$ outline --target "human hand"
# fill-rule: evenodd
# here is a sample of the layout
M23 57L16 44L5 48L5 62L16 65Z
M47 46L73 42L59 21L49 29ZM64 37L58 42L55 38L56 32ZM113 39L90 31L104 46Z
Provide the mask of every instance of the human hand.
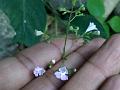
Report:
M17 58L13 57L3 60L0 61L0 90L20 90L18 89L25 90L59 90L57 89L64 90L96 90L100 87L101 90L118 90L120 89L119 85L120 81L120 75L112 76L119 73L120 71L120 48L119 43L120 35L115 35L109 40L103 44L104 40L102 39L96 39L90 42L89 44L82 46L82 40L78 40L80 41L75 43L75 42L71 40L67 40L66 51L67 55L68 53L67 59L65 62L65 66L69 68L76 68L79 70L78 71L71 79L67 81L63 81L59 80L54 76L53 71L59 68L62 60L60 60L62 53L64 45L64 40L56 40L51 43L53 44L39 44L31 48L25 50L21 52L23 54L19 54L18 53ZM47 65L51 60L51 59L55 59L58 63L54 65L52 69L46 71L45 75L41 77L35 78L32 74L32 70L34 69L34 65L39 64L40 66L45 68ZM104 81L110 77L111 77L108 81L103 84ZM116 82L118 84L113 84ZM102 86L102 87L99 86L103 85Z

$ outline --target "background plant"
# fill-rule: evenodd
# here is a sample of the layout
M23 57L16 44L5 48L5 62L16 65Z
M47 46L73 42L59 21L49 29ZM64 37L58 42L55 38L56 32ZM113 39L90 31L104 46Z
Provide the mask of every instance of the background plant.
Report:
M2 45L1 43L0 48L0 52L6 52L3 54L5 55L9 55L10 54L5 54L9 52L14 50L18 52L25 48L30 47L37 43L44 41L48 41L48 42L52 39L54 39L60 37L65 37L65 42L69 35L75 38L82 38L87 42L94 38L101 37L108 39L112 34L119 33L120 31L120 10L119 12L120 5L120 1L118 0L97 0L97 3L96 0L33 0L11 0L13 1L7 0L0 0L0 12L3 12L1 13L0 14L0 32L2 33L3 31L6 32L4 35L6 38L9 34L7 33L11 33L12 37L9 37L5 39L2 39L4 37L0 34ZM86 33L85 33L90 23L91 22L95 22L94 23L100 32L100 36L94 31ZM4 18L1 19L1 16L2 18L4 13ZM13 48L9 50L10 46L11 47ZM4 22L8 22L5 25ZM17 48L16 50L16 46L18 46ZM64 52L63 57L65 54ZM65 51L65 46L64 49ZM2 53L1 56L3 55Z

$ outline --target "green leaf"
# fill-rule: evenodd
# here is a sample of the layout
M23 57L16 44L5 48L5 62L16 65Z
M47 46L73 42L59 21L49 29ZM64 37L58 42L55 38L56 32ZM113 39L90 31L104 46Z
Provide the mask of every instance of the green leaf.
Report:
M104 21L104 17L103 16L105 12L104 4L103 0L96 0L98 1L94 0L87 0L87 5L88 11L89 11L91 15L95 16L99 21L103 22Z
M116 32L120 32L120 17L118 16L114 16L113 18L108 21L108 22L112 29Z
M21 44L23 44L27 46L31 46L40 41L40 37L36 36L35 34L35 30L45 31L43 30L45 30L46 22L46 12L43 4L41 0L33 0L35 1L31 0L0 0L0 9L7 15L10 20L11 25L12 25L15 30L17 34L15 38L15 41Z
M104 38L108 38L109 36L108 29L109 31L108 27L106 31L106 27L105 29L99 21L98 23L98 19L97 21L93 16L87 15L85 16L79 16L74 19L71 23L71 26L75 27L79 27L79 32L78 30L79 35L82 35L84 32L85 34L85 32L88 27L91 21L92 22L96 25L96 26L99 31L100 31L101 35L100 36Z
M104 29L105 33L107 37L105 38L109 38L110 36L110 29L107 23L102 23L102 25Z

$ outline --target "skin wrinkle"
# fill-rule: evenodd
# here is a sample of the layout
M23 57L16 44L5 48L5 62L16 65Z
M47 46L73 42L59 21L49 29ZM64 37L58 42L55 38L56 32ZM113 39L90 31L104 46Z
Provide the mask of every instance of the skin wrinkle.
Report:
M77 50L76 50L75 54L76 53L82 58L86 61L88 58L86 57L81 53Z
M46 72L45 76L47 80L49 80L48 84L49 83L52 83L53 86L51 87L53 87L57 90L57 88L61 88L59 87L64 84L66 81L62 81L57 79L54 75L55 66L53 70L50 70L50 69ZM60 67L58 65L60 65L59 62L60 64L60 60L57 64L57 65L56 69L58 67ZM73 52L76 54L78 55L76 56L83 57L81 56L77 53ZM56 79L56 83L55 81ZM76 68L77 68L77 67L76 66Z
M55 45L56 47L57 48L58 48L61 53L62 56L62 53L59 47L57 47L57 45L51 42L51 44ZM73 47L75 42L72 41L71 47L69 48L72 48ZM66 57L70 55L72 53L68 53L70 54L66 55ZM77 53L75 49L73 52L76 53ZM58 63L57 61L55 65L60 62L58 60ZM83 58L81 54L80 57L82 57ZM82 46L78 47L79 48ZM76 41L75 39L74 41ZM79 56L79 53L78 54Z
M62 52L60 53L60 49L59 48L57 44L55 43L50 43L48 46L47 44L47 48L49 45L54 49L54 52L58 52L59 53L61 54ZM68 49L70 48L71 50L70 46L72 45L70 45ZM27 51L27 52L31 52L29 51L31 50ZM26 53L24 53L25 55L26 57ZM46 47L41 46L44 48ZM29 56L28 54L27 56ZM71 41L70 40L70 42L71 42ZM39 48L40 48L40 47L39 46ZM62 48L62 47L61 46L61 48ZM74 49L72 49L72 50L73 50ZM58 55L57 56L58 58ZM60 56L60 55L59 54L59 56ZM57 59L57 61L58 61L58 60Z
M103 59L102 58L101 56L100 59L102 59L102 62L103 61L105 62L103 63L102 63L99 61L96 63L98 66L104 69L106 75L109 76L110 75L111 77L112 74L116 74L120 71L116 70L118 71L115 71L115 68L117 69L117 66L119 69L119 63L120 53L119 55L120 48L118 42L119 44L119 39L120 37L118 35L114 35L109 41L108 39L108 42L104 44L104 47L102 49L105 51L101 51L100 49L99 54L103 55L104 58ZM105 54L101 54L104 52L107 52ZM92 62L96 62L94 59ZM98 58L96 57L95 57L96 59ZM102 66L100 66L101 63ZM115 66L116 66L116 67L112 67ZM111 68L113 69L110 69ZM110 72L112 73L109 73Z
M98 39L95 39L88 44L87 44L82 47L92 47L90 48L92 49L88 51L87 49L88 54L92 52L90 51L93 50L95 51L92 51L93 53L93 55L100 49L102 44L105 43L105 39L100 38L96 38ZM82 51L78 49L78 50L75 51L77 52L86 59L91 58L90 57L91 55L88 56L88 58L85 57L85 53L84 52L80 52ZM92 44L93 43L95 44ZM95 45L96 45L96 46L95 47ZM93 49L93 48L94 48L95 49Z
M45 76L50 82L50 84L51 82L54 88L58 87L58 84L53 81L53 79L49 78L50 76L54 74L54 71L50 70L45 74ZM59 82L61 82L60 79ZM57 78L57 80L58 80L58 79Z
M106 80L107 76L105 75L105 71L100 68L100 67L96 65L92 62L89 60L85 63L88 63L95 67L98 71L99 69L99 71L104 77Z
M54 79L51 79L50 76L52 76L54 73L50 73L48 72L46 74L47 75L47 79L49 79L51 83L53 83L53 86L56 87L57 89L58 85L56 85L57 83L54 83L54 81L53 81ZM77 54L80 58L83 58L81 60L83 60L84 61L87 60L87 57L85 58L84 55L82 55L81 53L79 53L79 51L76 50L74 53ZM59 82L62 84L63 81L61 81L59 80ZM78 68L79 66L74 68ZM50 75L50 74L52 74ZM65 82L65 81L64 81ZM60 86L59 87L60 87Z
M75 43L81 41L79 40L74 40L72 43L71 47L72 49ZM85 44L82 44L85 42L83 41L81 46L77 48L77 49L72 52L74 52Z
M27 69L14 57L10 57L12 58L7 58L1 62L0 69L1 67L0 71L1 71L0 77L1 75L5 76L1 79L3 79L0 83L0 90L17 90L19 89L15 86L19 86L20 89L24 84L25 84L27 83L24 83L30 79L28 78L33 78L31 74L28 70L29 69ZM24 78L24 74L28 76L29 77L25 78L26 76ZM19 82L17 81L26 81L24 82ZM13 85L14 85L14 87L10 87ZM22 78L19 80L18 79L18 78ZM17 71L14 70L18 69L17 70ZM23 71L25 72L20 72ZM5 89L2 89L3 88Z
M63 61L59 61L53 68L55 72L56 68L59 68L61 66L62 62ZM73 54L79 57L80 59L80 60L84 61L86 59L82 58L84 57L82 56L76 52L73 52L72 56ZM70 66L68 64L69 60L67 61L65 61L64 64L66 66L69 68L75 68L79 67L80 66L74 67L73 67L73 63L72 65L71 63L72 67L68 67ZM69 59L71 57L69 56L66 58ZM70 61L70 62L71 62L72 61Z
M111 54L112 55L113 55L113 51L112 47L113 49L112 45L110 49L110 44L111 46L113 42L109 42L109 44L105 43L104 42L105 47L103 47L109 50L109 54L106 54L106 58L105 56L104 59L106 62L107 63L108 62L109 64L110 59L109 59ZM104 70L99 66L94 64L94 62L89 60L88 62L92 64L98 68L98 70L99 68L101 72L102 70L103 75L107 78L108 77L107 72L108 71ZM99 52L103 53L100 51L99 51ZM116 58L118 58L117 56ZM106 75L105 76L105 74L106 74Z
M70 80L71 84L69 84L69 82L68 81L68 85L72 87L68 87L64 90L69 90L69 88L70 88L70 90L98 90L100 89L96 89L106 80L106 78L110 77L117 72L115 70L115 73L109 74L109 72L111 72L115 67L119 67L120 70L120 65L119 60L120 56L119 51L120 50L118 46L119 46L119 41L119 40L115 42L114 43L118 43L117 45L117 46L113 46L111 45L112 43L109 43L110 48L109 49L107 45L106 45L107 47L100 48L101 49L104 51L97 54L92 57L96 56L100 56L98 57L97 57L90 59L86 64L88 65L84 66L88 68L83 69L85 68L83 66L82 72L77 75L76 81L75 80L75 79ZM58 85L57 84L54 80L54 78L52 72L48 72L48 73L45 74L45 76L41 77L44 79L40 80L40 77L38 81L40 82L34 82L34 80L32 84L28 85L28 88L25 90L29 90L30 86L32 87L32 90L59 90L61 89L56 89L57 85L56 87L54 84ZM102 64L98 61L102 61L103 60L104 62ZM91 55L91 54L87 53L85 53L85 55L89 54L88 56ZM92 49L90 49L88 50L92 53L94 52L90 50ZM77 84L77 86L75 85L76 86L74 89L74 84ZM78 53L74 53L78 56L79 57ZM110 88L110 89L107 90L114 90ZM20 66L22 66L24 70L24 68L21 64ZM79 78L81 76L83 77L81 77L79 81ZM78 65L74 65L73 67L76 66ZM33 88L35 88L34 86L36 86L36 89ZM0 89L3 90L7 90L5 89ZM7 89L10 90L14 90L12 89ZM23 77L23 79L25 79L24 76ZM42 88L40 87L42 84ZM93 46L90 47L93 48ZM105 48L106 48L108 49L106 50ZM75 59L72 60L75 61ZM10 74L9 72L8 76ZM78 79L79 82L77 82ZM115 85L115 84L116 83L112 84ZM15 86L17 85L15 84L14 84ZM81 55L83 54L82 52ZM106 58L101 58L104 57ZM84 83L79 83L82 82ZM14 89L17 90L19 89ZM116 48L114 47L118 47ZM79 51L81 51L80 49ZM93 61L91 60L93 59ZM23 75L25 74L21 74ZM15 83L17 83L16 81ZM3 70L4 72L4 69ZM47 74L47 77L46 75ZM33 84L33 87L32 85Z
M46 66L46 64L50 62L50 60L54 59L59 60L61 58L60 55L59 49L54 46L56 45L49 44L45 45L47 44L42 44L38 46L35 46L33 50L31 49L27 50L23 52L25 56L29 57L31 60L32 58L32 60L36 65L39 64L40 64L41 67ZM46 60L44 57L40 58L39 59L39 54L41 57L41 55L45 56L46 54L46 53L50 53L50 55L45 57L47 58ZM46 47L49 51L47 52L46 51ZM40 61L43 60L44 61L44 65L43 62ZM32 52L35 52L33 55ZM42 51L37 51L40 50ZM39 53L36 53L37 52Z
M32 71L32 70L35 66L35 64L36 63L32 62L32 60L23 54L21 53L20 53L14 57L18 58L17 59L27 70Z
M32 61L35 61L31 59L27 56L23 54L25 53L20 52L22 53L20 53L14 57L25 67L25 68L31 72L33 71L31 70L33 70L35 66L38 66ZM52 43L50 44L56 48L56 49L60 54L61 57L61 52L59 48L57 47L58 46ZM23 60L23 58L24 58L24 59ZM31 66L31 67L30 68L30 66Z
M107 56L103 58L108 61L109 61L110 54L111 56L113 52L112 53L113 49L110 48L110 49L109 48L109 44L108 46L107 44L105 48L109 49L110 51L109 50L109 54L107 54Z
M75 64L73 67L73 64L70 65L70 67L74 68L74 67L75 66L77 66L75 68L77 68L79 69L79 66L80 68L82 63L83 65L85 60L82 59L86 59L87 61L88 57L87 59L83 57L85 56L81 55L84 54L86 52L93 50L92 53L98 49L103 43L102 41L104 40L102 40L99 46L98 47L99 42L94 41L96 42L92 42L92 44L88 45L85 46L91 48L90 50L85 50L85 52L81 54L82 53L78 53L82 50L79 50L79 52L76 52L78 50L74 50L76 51L72 53L74 53L75 56L76 54L75 58L80 58L80 60L83 60L79 62L80 64L75 63L76 65ZM60 88L60 86L61 86L67 81L62 81L58 79L55 78L57 77L55 77L53 72L49 72L49 70L48 70L45 75L46 79L50 81L46 83L52 83L53 86L51 86L55 88L55 90L59 90L57 89ZM58 61L52 69L53 71L57 69L58 69L61 64L60 61L59 62ZM69 59L66 63L65 65L69 67L69 64L68 66L67 63L68 61L69 63ZM93 43L98 43L95 45L93 45ZM71 57L68 58L72 58L73 57L74 58L72 55ZM95 49L95 50L92 49L96 48ZM89 57L91 55L90 53ZM72 62L71 61L70 59L71 64ZM47 73L47 77L46 75ZM85 47L84 46L84 48L85 48ZM83 48L82 49L83 51ZM73 60L74 60L75 59L73 59ZM39 86L38 85L38 87L39 87ZM40 87L41 87L41 86L40 85ZM43 88L43 90L44 90L44 89ZM50 88L50 90L51 90L51 89ZM72 65L72 66L71 66L71 65Z
M14 70L14 72L13 73L5 74L7 75L5 76L9 78L4 78L5 80L5 82L6 84L8 79L11 83L8 84L10 84L9 86L5 85L5 87L3 86L5 89L3 90L8 90L6 89L11 90L9 89L14 90L16 90L22 87L28 83L33 81L31 81L33 78L33 74L31 74L29 70L25 68L25 66L20 62L21 61L17 59L15 63L13 59L9 59L8 61L6 60L5 59L3 63L5 64L12 61L14 62L14 65L10 66L9 66L8 70L7 67L3 72L5 73L6 71L11 72ZM57 48L53 45L49 44L46 45L45 43L43 44L39 43L41 44L38 44L30 48L26 49L22 51L21 52L26 56L32 60L35 60L32 62L35 62L39 64L40 64L41 67L45 67L49 62L51 58L54 59L56 59L56 62L61 58L60 55L58 57L59 52ZM66 51L67 53L71 52L77 48L81 45L80 43L74 44L76 45L72 47L75 47L71 49L72 40L70 40L67 42ZM60 40L62 41L57 40L57 42L54 42L57 46L58 47L62 50L61 51L63 50L63 42L65 41ZM30 66L29 63L25 63L28 62L29 62L29 60L27 61L25 57L22 57L20 56L23 61L25 61L24 63L28 65L29 66ZM13 66L16 65L16 68ZM11 78L15 77L14 78L14 79ZM50 83L49 85L51 86ZM17 78L16 76L17 74ZM42 86L44 86L43 84ZM49 90L49 88L47 89ZM2 72L2 69L1 70ZM42 82L41 83L42 85ZM18 85L15 85L16 84Z
M63 49L65 44L65 40L63 38L62 39L57 39L53 41L52 43L54 43L55 45L59 47L62 47L62 48L60 48L60 52L63 53ZM68 51L66 53L69 52L69 49L72 49L70 48L73 41L73 40L71 40L69 39L66 41L66 46L68 46L68 47L66 47L66 51ZM61 43L61 46L60 46L60 43ZM59 42L58 42L59 41ZM68 44L69 43L69 44ZM70 45L70 46L69 45ZM69 48L68 48L69 47Z
M56 88L60 88L60 86L64 84L66 81L62 81L57 79L57 83L55 83L56 76L55 78L54 74L54 70L48 70L45 75L46 77L50 82L48 83L52 83L53 87L57 89L56 90L58 89ZM73 52L76 54L81 58L82 57L79 53ZM58 64L57 63L57 67L60 67L58 65L61 65L59 64ZM76 67L74 68L81 68L78 66ZM80 59L83 61L85 61L83 59L85 58ZM50 78L53 77L54 77L54 79ZM59 63L61 62L57 62ZM55 67L54 66L54 68L55 68ZM75 73L74 72L74 74L75 74ZM59 83L59 84L58 85L58 83Z
M89 58L85 57L77 51L73 53L75 53L78 54L82 61L82 64L80 66L76 67L76 69L80 69L81 66L84 65L84 64L87 60Z
M95 85L99 86L98 83L99 82L103 82L101 81L106 79L105 78L103 75L96 67L89 63L86 63L84 67L85 69L82 68L81 71L82 71L81 74L78 70L77 74L74 75L73 78L71 78L69 82L60 89L61 90L98 90L95 88L93 89L94 85L97 86ZM92 75L95 71L96 73L93 75ZM74 86L71 86L72 85Z
M59 54L61 58L62 54L62 53L60 49L57 45L52 42L50 44L56 47L57 50L58 48L58 50L60 54Z
M119 86L120 82L120 75L118 74L116 75L114 75L111 77L106 81L104 83L99 89L100 90L120 90L120 84Z
M67 41L67 45L65 46L67 46L65 51L68 51L66 52L66 56L67 56L71 53L73 52L81 46L82 46L84 41L82 39L78 39L74 40L68 39ZM57 40L54 40L57 42L52 42L57 46L59 46L59 43L57 43L58 41L59 40L60 40L61 43L61 40L65 40L63 39L59 39ZM62 43L60 47L64 47L64 43L66 42L62 42ZM63 53L63 49L64 48L60 49L61 53ZM69 48L68 49L68 47L69 47ZM69 51L69 49L70 49L70 50Z
M66 56L66 52L65 55L66 57L70 55L72 53L71 51L68 55L68 52ZM73 45L73 40L70 47L71 48L72 48L74 44ZM66 51L66 45L65 47L65 53ZM78 46L78 48L79 48L79 47ZM76 47L76 49L77 49L77 48ZM74 52L74 51L73 50L73 52Z
M96 71L92 71L92 72L90 75L86 75L90 73L87 72L86 74L85 68L86 70L88 69L89 71L89 68L87 68L83 67L79 73L78 75L77 73L75 78L74 76L74 79L71 80L75 81L73 80L77 80L76 83L78 83L82 84L79 86L79 84L76 85L73 82L70 82L69 84L69 81L67 85L62 88L65 90L67 90L67 88L71 88L69 89L72 90L76 88L76 90L78 89L75 87L81 87L84 88L80 90L98 90L95 88L99 88L98 87L102 82L102 81L106 80L104 78L106 78L112 75L117 74L118 74L118 70L120 69L120 63L119 59L120 55L119 50L120 52L120 44L119 46L120 40L120 35L118 36L115 35L115 36L109 39L108 42L103 45L98 52L99 53L97 53L90 59L93 64L95 64L95 65L100 67L101 68L99 69L96 66L97 71L96 72L98 72L98 69L100 73L101 73L103 77L104 74L104 77L102 78L99 78L101 77L95 74L98 74L94 72ZM96 77L94 76L93 77L94 82L93 83L87 83L89 82L86 80L91 80L91 82L92 82L92 77L91 79L92 74L93 73L94 74L92 75L96 75ZM75 86L73 87L72 88L71 84L74 84ZM88 88L84 87L87 85L85 84L88 84ZM84 80L86 81L81 82L79 80L83 80ZM99 79L97 83L96 80L97 82L96 78L97 77L97 79ZM102 69L101 71L104 71L102 72L104 73L100 72L100 70L101 69ZM80 73L82 75L79 77ZM78 79L76 78L78 78L80 79L78 80ZM112 52L114 53L111 53ZM115 60L116 59L118 60ZM84 76L84 79L83 78ZM95 84L97 85L94 85Z

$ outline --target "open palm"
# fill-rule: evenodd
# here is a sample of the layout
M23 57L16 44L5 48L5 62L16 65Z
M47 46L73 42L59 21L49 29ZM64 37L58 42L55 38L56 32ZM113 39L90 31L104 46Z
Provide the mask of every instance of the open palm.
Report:
M64 44L64 39L58 39L54 40L50 43L41 43L25 50L21 52L17 55L14 57L10 57L4 60L0 60L0 90L120 90L120 74L119 76L120 68L120 34L112 36L108 41L99 38L92 41L89 44L83 45L83 41L82 39L78 40L74 40L68 39L67 41L66 48L65 52L67 56L67 60L65 60L64 65L68 68L76 68L77 72L71 77L69 77L69 80L65 81L60 80L55 77L54 72L56 70L61 66L63 60L61 58L63 52ZM45 74L41 77L35 78L33 74L33 69L34 69L36 65L46 68L47 70ZM50 69L47 69L47 67L48 63L53 59L55 59L57 63Z

